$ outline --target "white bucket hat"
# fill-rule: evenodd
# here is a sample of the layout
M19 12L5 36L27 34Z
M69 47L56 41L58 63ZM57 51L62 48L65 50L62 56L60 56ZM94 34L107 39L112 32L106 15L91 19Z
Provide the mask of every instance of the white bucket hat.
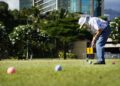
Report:
M84 24L88 24L90 17L91 16L85 15L83 16L81 16L78 22L79 26L80 24L80 30L82 28Z

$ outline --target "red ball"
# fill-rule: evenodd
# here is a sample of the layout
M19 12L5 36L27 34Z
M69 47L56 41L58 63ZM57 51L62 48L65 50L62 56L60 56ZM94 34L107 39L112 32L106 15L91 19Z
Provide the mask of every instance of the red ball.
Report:
M13 74L16 73L16 69L13 67L9 67L7 70L8 75L9 74Z
M112 63L113 64L115 64L114 60Z

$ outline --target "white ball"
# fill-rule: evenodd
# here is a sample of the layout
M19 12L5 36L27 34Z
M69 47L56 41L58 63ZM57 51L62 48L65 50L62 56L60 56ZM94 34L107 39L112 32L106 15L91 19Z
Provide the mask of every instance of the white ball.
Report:
M56 65L55 67L55 71L61 71L62 70L62 66L60 65Z
M89 61L89 64L92 64L92 61Z

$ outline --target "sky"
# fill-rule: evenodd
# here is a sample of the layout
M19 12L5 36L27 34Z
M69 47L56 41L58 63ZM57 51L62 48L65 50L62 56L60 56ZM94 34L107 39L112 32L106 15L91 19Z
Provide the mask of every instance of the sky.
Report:
M120 12L120 0L103 0L105 1L104 5L105 9L112 9Z
M10 8L13 9L19 9L19 3L18 5L19 0L0 0L0 1L4 1L8 3Z

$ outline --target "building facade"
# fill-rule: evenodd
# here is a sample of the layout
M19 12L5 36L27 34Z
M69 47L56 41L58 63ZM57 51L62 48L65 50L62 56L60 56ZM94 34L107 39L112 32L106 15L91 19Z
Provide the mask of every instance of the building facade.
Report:
M41 11L43 13L54 10L58 10L62 8L67 10L68 11L72 13L77 12L83 13L85 14L89 14L93 16L98 16L103 15L104 5L104 0L34 0L33 3L34 1L34 6L37 6Z
M33 1L34 3L33 2L34 6L37 6L43 14L44 13L51 11L56 10L57 10L62 8L68 10L69 5L68 7L69 3L68 5L69 0L35 0Z
M31 8L33 5L33 0L19 0L19 9L27 8Z

